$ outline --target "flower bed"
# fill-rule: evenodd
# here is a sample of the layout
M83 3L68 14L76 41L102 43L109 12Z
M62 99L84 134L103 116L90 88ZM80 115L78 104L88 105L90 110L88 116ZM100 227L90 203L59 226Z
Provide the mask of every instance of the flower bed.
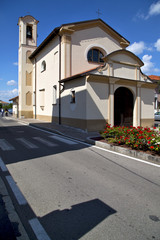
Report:
M160 155L160 137L159 132L155 131L155 127L152 131L150 128L136 127L138 128L131 126L132 127L116 126L111 127L108 123L106 126L103 132L101 132L101 136L109 143L115 143L115 144L127 146L133 149L138 150L146 151L150 151L159 155Z

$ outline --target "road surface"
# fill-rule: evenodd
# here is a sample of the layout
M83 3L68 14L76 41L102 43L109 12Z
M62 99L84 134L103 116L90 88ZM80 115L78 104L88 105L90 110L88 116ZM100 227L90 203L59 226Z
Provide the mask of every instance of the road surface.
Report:
M23 125L7 117L5 118L0 118L0 161L1 173L10 193L17 211L26 229L30 239L47 240L76 240L80 239L87 240L137 240L145 240L150 239L160 240L160 170L159 166L137 161L119 154L114 154L108 151L44 131L39 130L32 127Z

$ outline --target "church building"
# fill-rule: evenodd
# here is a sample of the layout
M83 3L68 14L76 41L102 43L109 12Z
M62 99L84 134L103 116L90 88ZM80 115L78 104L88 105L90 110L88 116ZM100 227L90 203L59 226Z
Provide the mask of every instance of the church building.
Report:
M41 44L37 48L37 27L38 21L33 17L28 15L24 17L20 17L18 22L19 28L19 118L33 118L71 126L90 131L102 130L107 123L113 125L136 126L146 126L151 127L154 123L154 93L155 85L150 78L143 74L141 70L143 63L136 55L125 49L130 45L129 41L122 36L116 31L102 20L98 19L64 24L54 29Z

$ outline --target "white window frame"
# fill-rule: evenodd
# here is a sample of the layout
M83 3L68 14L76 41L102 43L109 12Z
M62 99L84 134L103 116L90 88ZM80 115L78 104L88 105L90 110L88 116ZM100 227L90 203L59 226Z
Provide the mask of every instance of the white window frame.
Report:
M54 85L53 88L53 103L51 104L56 105L57 103L57 85Z
M75 89L71 89L70 94L70 102L71 104L75 104L76 102L76 93Z
M46 69L46 61L44 59L41 64L41 72L44 72Z

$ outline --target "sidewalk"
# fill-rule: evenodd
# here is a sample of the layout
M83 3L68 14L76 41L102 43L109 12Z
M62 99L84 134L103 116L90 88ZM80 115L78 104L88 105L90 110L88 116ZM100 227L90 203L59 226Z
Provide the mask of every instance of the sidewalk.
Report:
M160 165L160 157L156 155L147 154L144 152L134 150L130 150L130 149L118 146L111 145L102 141L97 141L91 138L100 137L100 133L98 132L88 132L84 130L64 125L60 125L56 123L53 123L42 121L35 119L18 119L18 121L20 121L31 126L45 130L61 135L77 140L85 142L105 149L135 158L137 158L143 160Z
M72 138L78 140L86 142L88 138L95 137L96 137L100 136L99 132L88 132L84 130L68 126L64 125L60 125L57 123L53 123L42 121L35 119L18 119L18 121L20 121L31 126L33 126L42 129L50 131L58 134Z

